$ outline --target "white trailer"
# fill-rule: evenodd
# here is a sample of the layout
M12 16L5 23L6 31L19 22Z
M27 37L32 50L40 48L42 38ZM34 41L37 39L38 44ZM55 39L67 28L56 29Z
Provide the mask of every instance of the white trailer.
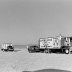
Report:
M40 38L40 50L42 50L46 53L48 53L52 50L53 50L57 49L55 50L60 49L60 40L57 38L52 37L48 37L47 39L42 38L41 40Z

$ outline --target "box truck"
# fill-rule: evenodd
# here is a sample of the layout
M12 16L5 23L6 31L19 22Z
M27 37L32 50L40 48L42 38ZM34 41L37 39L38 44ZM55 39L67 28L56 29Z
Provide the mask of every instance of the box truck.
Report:
M12 43L3 43L1 46L1 50L4 51L14 51L14 47L13 47Z
M59 52L69 54L72 50L72 37L68 37L59 36L55 37L41 38L39 40L39 45L37 46L32 46L28 47L28 50L29 52L36 51L47 53L55 52Z
M63 53L69 54L72 51L72 37L62 37L62 38L54 38L54 37L48 37L45 44L45 48L42 48L42 46L40 46L40 50L43 49L45 53L51 53L51 52L62 52ZM40 42L40 43L42 43ZM41 41L41 40L40 40ZM40 45L41 45L41 44Z

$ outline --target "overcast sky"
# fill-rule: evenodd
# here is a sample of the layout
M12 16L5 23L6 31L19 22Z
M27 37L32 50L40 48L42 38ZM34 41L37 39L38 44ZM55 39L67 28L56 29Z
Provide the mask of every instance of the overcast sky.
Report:
M63 34L61 35L72 36L72 1L70 0L0 0L0 43L5 42L11 42L20 44L33 43L37 43L39 38L47 37L50 36L54 36L59 35L59 33Z

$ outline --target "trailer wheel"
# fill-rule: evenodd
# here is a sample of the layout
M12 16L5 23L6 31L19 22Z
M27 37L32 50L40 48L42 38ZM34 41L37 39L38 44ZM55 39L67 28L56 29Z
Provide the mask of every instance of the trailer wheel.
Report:
M65 49L65 53L68 54L69 54L69 49Z
M4 52L4 49L1 50Z
M45 51L44 49L44 53L48 53L48 52L47 48Z
M32 51L30 50L27 52L32 53Z

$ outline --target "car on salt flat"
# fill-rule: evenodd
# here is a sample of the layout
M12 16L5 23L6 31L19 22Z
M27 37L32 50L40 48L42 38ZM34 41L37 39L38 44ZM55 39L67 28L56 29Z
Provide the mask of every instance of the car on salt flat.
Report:
M31 45L33 46L29 46L28 49L29 53L34 52L40 52L39 47L36 45Z
M4 51L14 51L14 47L13 47L12 43L3 43L1 46L1 50Z

